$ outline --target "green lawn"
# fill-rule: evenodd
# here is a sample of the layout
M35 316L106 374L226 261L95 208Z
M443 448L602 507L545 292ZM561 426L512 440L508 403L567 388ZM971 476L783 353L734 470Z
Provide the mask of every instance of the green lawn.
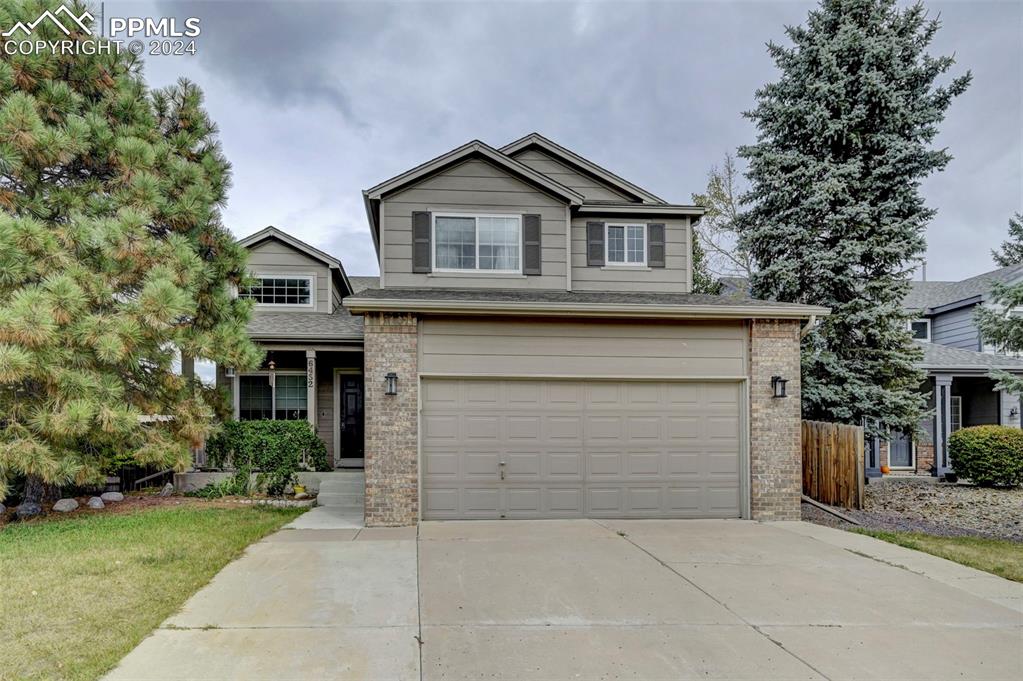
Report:
M131 513L101 514L52 522L13 523L0 530L0 679L96 679L108 670L250 543L272 532L301 513L302 509L272 509L257 507L226 509L193 503L174 508L165 507Z
M912 532L896 532L861 529L853 531L905 547L921 551L1018 582L1023 582L1023 543L1004 540L970 537L944 537Z

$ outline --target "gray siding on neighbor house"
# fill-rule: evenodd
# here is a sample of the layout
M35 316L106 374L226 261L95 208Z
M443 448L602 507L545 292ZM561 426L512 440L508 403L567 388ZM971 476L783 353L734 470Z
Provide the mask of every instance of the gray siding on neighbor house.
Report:
M583 195L587 201L630 201L629 197L600 180L579 172L564 163L537 149L528 149L513 155L514 159L544 174L563 185L575 190Z
M492 288L527 288L564 289L566 280L566 203L541 191L510 175L504 170L482 160L472 159L429 177L383 199L381 203L383 287ZM420 211L433 213L446 212L508 214L521 215L538 213L541 217L541 276L488 274L484 272L468 274L425 274L412 272L412 213Z
M419 370L424 374L447 375L601 377L717 378L746 376L748 331L743 323L684 322L614 322L592 321L437 318L425 318L420 321Z
M257 315L260 310L287 311L331 312L333 308L331 304L333 297L331 279L329 269L326 265L306 255L275 239L269 239L249 248L248 271L254 275L269 274L315 277L315 307L275 305L269 306L256 306L255 311Z
M937 344L977 351L981 349L979 335L973 317L975 306L968 306L940 314L931 318L931 341Z
M688 219L670 219L654 218L632 219L622 216L587 216L572 218L572 284L574 290L636 291L666 293L688 293L690 289L689 273L690 257ZM589 221L619 224L649 224L656 223L665 225L665 247L666 261L664 268L637 268L606 266L587 266L587 244L586 225Z

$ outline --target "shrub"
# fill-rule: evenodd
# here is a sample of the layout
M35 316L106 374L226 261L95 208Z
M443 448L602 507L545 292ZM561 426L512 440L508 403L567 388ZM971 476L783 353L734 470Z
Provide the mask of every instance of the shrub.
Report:
M206 446L207 455L213 466L222 467L229 462L239 469L244 468L260 472L268 493L275 496L283 494L285 487L293 482L304 456L310 469L320 471L328 470L325 445L307 421L296 421L256 420L252 421L233 421L225 423L221 431L209 439Z
M994 486L998 485L1015 486L1023 483L1023 429L1004 426L985 425L960 429L953 433L949 441L949 453L952 466L957 476L969 479L976 484L984 486Z
M214 499L226 496L248 496L250 491L250 468L242 467L230 478L219 482L212 481L202 488L185 493L186 496L197 497L205 499Z

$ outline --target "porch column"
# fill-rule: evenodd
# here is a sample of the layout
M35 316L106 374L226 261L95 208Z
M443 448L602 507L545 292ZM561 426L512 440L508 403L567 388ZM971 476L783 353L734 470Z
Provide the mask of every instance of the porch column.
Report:
M953 376L945 374L934 375L935 386L934 390L935 406L935 414L934 418L935 428L934 438L935 466L936 474L939 479L951 471L948 453L948 443L951 432L951 387Z
M307 395L307 419L315 431L317 414L316 409L316 350L306 350L306 373Z

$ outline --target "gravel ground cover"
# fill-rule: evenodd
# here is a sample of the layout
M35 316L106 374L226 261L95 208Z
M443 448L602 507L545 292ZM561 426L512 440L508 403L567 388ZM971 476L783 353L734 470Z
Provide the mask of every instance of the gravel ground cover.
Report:
M1023 488L1007 489L980 488L966 483L949 484L936 482L933 478L902 478L891 476L865 486L864 510L839 510L860 522L864 528L883 530L921 532L938 536L976 536L1023 541ZM852 525L808 504L802 504L803 520L848 530Z

